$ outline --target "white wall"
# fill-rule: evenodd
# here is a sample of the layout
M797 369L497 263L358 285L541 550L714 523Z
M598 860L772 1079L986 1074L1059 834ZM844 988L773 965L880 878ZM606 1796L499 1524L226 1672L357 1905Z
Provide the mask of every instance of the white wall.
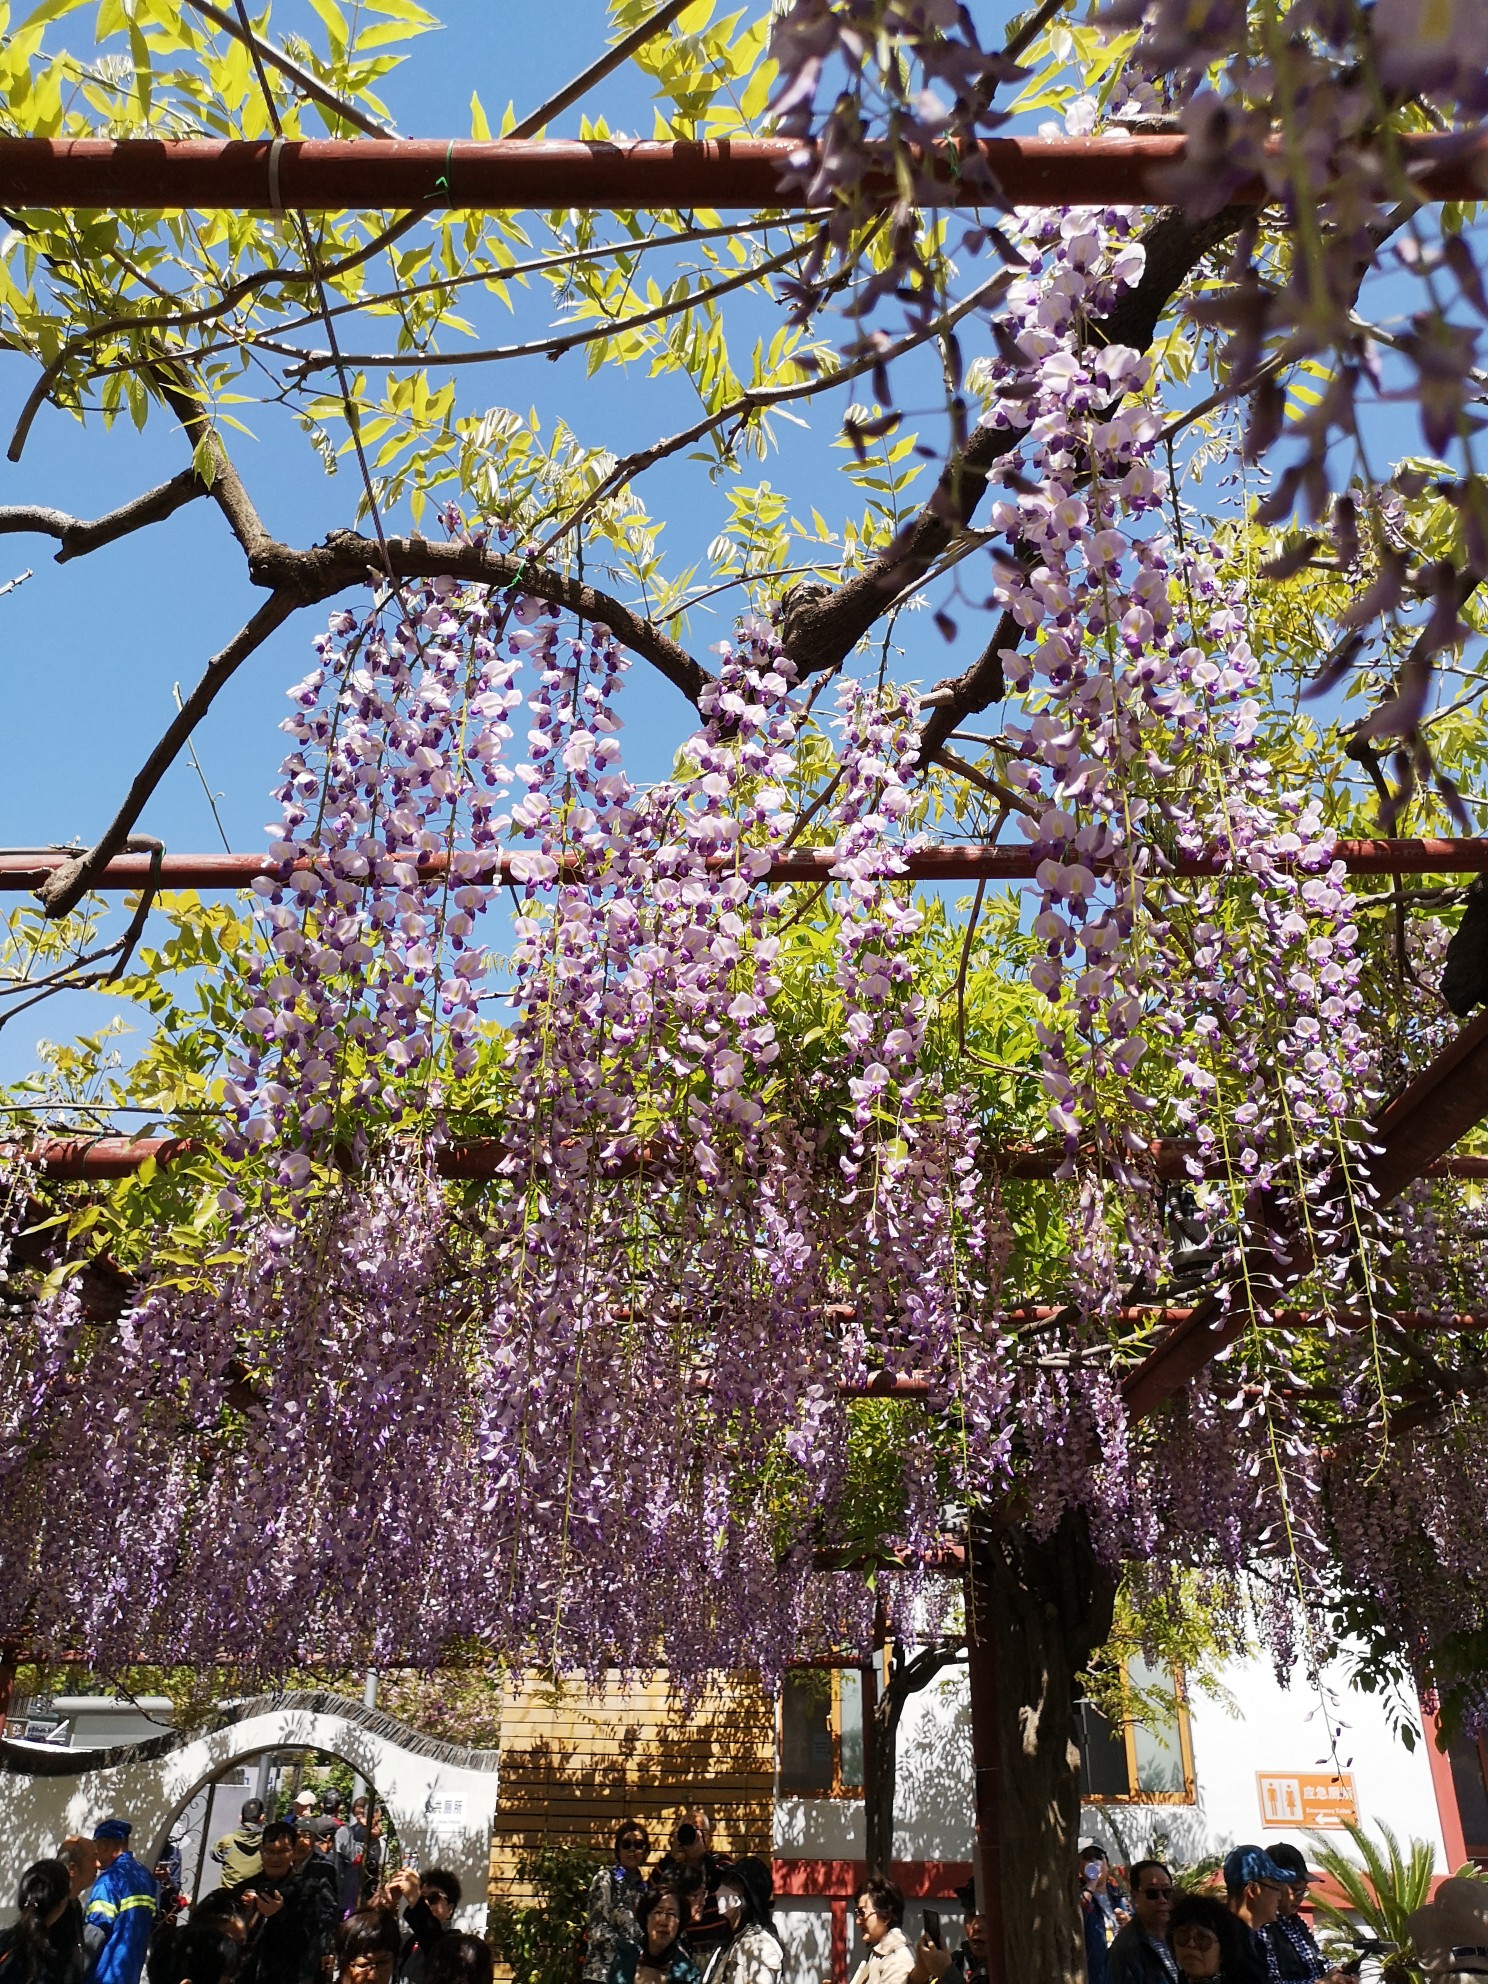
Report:
M785 1954L781 1984L816 1984L832 1976L831 1947L831 1914L829 1902L790 1897L778 1902L775 1909L775 1923Z
M404 1741L424 1748L407 1748L391 1734L400 1726L356 1703L309 1693L256 1700L221 1725L199 1735L158 1738L101 1769L67 1768L65 1749L46 1752L47 1775L29 1776L14 1762L23 1746L12 1745L0 1783L0 1905L12 1900L23 1868L69 1833L88 1832L106 1815L127 1816L135 1826L134 1849L142 1860L163 1841L167 1827L200 1787L233 1763L271 1751L302 1748L334 1754L375 1784L402 1845L419 1853L423 1865L443 1864L459 1876L466 1898L458 1917L461 1928L483 1928L497 1781L495 1753L460 1750L399 1731Z
M915 1861L970 1862L973 1854L972 1766L969 1696L964 1667L946 1671L905 1705L899 1732L895 1838L895 1858Z
M1438 1872L1449 1872L1424 1735L1413 1705L1397 1705L1416 1733L1416 1750L1408 1751L1393 1729L1382 1697L1350 1689L1348 1665L1337 1661L1324 1670L1321 1691L1310 1687L1300 1664L1282 1686L1266 1658L1227 1664L1217 1677L1239 1713L1197 1690L1189 1706L1198 1797L1196 1806L1115 1806L1087 1811L1091 1832L1103 1837L1118 1859L1151 1846L1182 1863L1241 1844L1291 1841L1307 1847L1301 1827L1266 1823L1257 1786L1257 1773L1350 1773L1354 1778L1359 1820L1367 1830L1382 1819L1403 1839L1417 1838L1431 1844Z
M969 1703L964 1669L946 1672L905 1703L898 1736L895 1857L904 1860L969 1862L972 1856L971 1759ZM862 1800L824 1797L793 1798L776 1795L773 1846L777 1856L861 1860L867 1851Z

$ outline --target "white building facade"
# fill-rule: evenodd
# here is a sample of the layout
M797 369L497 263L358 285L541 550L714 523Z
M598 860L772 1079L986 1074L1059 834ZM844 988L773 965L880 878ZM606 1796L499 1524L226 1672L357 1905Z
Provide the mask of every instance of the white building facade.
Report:
M1356 1688L1344 1663L1332 1665L1313 1688L1299 1669L1283 1686L1259 1656L1225 1665L1209 1690L1189 1691L1178 1677L1134 1674L1145 1701L1166 1690L1171 1712L1143 1727L1115 1731L1087 1709L1082 1728L1086 1792L1081 1835L1101 1838L1116 1865L1149 1855L1170 1861L1177 1872L1243 1843L1306 1842L1313 1828L1338 1830L1346 1817L1370 1828L1383 1821L1401 1838L1426 1841L1438 1874L1452 1873L1469 1858L1488 1860L1488 1796L1479 1746L1465 1743L1444 1756L1420 1707ZM853 1944L852 1900L865 1852L858 1676L834 1686L825 1730L820 1682L807 1711L817 1752L814 1783L787 1694L782 1710L774 1838L778 1923L787 1947L787 1984L847 1976L863 1952ZM971 1878L973 1843L970 1713L965 1670L952 1667L906 1704L899 1734L894 1877L909 1901L905 1929L917 1938L924 1906L933 1907L953 1934L961 1921L955 1890ZM828 1780L828 1745L836 1775Z

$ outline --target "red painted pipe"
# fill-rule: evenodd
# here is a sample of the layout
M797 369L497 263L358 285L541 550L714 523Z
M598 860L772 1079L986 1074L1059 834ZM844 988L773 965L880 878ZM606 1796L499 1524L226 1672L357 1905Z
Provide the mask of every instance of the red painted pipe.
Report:
M1374 875L1473 874L1488 872L1488 838L1343 840L1337 843L1336 854L1349 873ZM913 849L905 854L905 876L918 881L984 880L1013 882L1033 880L1041 861L1025 847L966 843ZM160 889L229 890L248 886L258 877L277 877L280 868L267 854L188 853L162 856L157 874ZM0 893L34 890L76 855L75 849L0 854ZM795 848L774 858L766 880L769 885L826 883L837 858L835 848ZM99 892L137 890L150 879L152 858L147 853L115 856L92 884ZM1235 873L1219 853L1174 856L1173 872L1186 878ZM507 871L515 848L477 867L461 867L468 879L492 881ZM448 857L437 851L422 858L417 868L420 879L432 885L444 881ZM574 853L563 864L572 877L582 874L582 858ZM293 864L293 873L313 869L315 862L303 857Z
M132 1138L76 1135L45 1139L33 1146L32 1157L45 1176L67 1180L115 1178L131 1174L150 1158L163 1165L209 1147L193 1138ZM477 1181L492 1178L505 1147L495 1139L480 1138L440 1147L433 1158L438 1175L452 1180ZM1052 1179L1063 1161L1061 1153L1017 1147L991 1148L985 1153L988 1168L1007 1178L1026 1180ZM1488 1179L1488 1156L1453 1154L1437 1158L1425 1169L1424 1176ZM1176 1178L1186 1175L1185 1158L1191 1146L1179 1141L1154 1140L1148 1150L1159 1177ZM1220 1162L1205 1164L1204 1176L1217 1179L1228 1175ZM1036 1320L1046 1312L1015 1311L1017 1319ZM1133 1317L1150 1313L1145 1310L1131 1310Z
M0 207L62 210L147 209L344 211L434 206L459 210L800 209L814 171L815 150L785 139L637 142L542 140L288 140L204 140L0 139ZM1182 134L1043 139L998 137L976 147L1004 197L1014 205L1155 205L1172 198L1166 175L1186 157ZM1446 136L1412 135L1397 140L1423 198L1472 201L1488 194L1488 133L1467 131ZM971 206L983 203L963 147L959 162L943 149L921 155L920 205ZM888 154L863 188L867 199L889 204L900 190ZM1258 176L1225 193L1227 201L1264 203L1268 190ZM796 184L784 193L780 181L790 171Z

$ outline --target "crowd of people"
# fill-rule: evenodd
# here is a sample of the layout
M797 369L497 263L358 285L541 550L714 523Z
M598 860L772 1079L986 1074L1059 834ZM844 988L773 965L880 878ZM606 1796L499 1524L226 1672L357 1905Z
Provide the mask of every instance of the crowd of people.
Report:
M1092 1839L1079 1847L1080 1893L1089 1984L1318 1984L1351 1984L1350 1972L1335 1968L1322 1953L1304 1910L1313 1875L1301 1850L1290 1844L1238 1846L1223 1861L1223 1896L1211 1890L1180 1891L1165 1863L1151 1858L1132 1863L1127 1891L1113 1878L1104 1849Z
M1239 1846L1223 1862L1224 1890L1179 1890L1167 1865L1152 1858L1131 1865L1129 1891L1114 1878L1104 1849L1092 1839L1079 1847L1079 1876L1088 1984L1353 1984L1352 1976L1324 1958L1304 1911L1312 1875L1299 1848ZM688 1821L674 1831L669 1852L646 1874L651 1843L644 1827L630 1820L615 1833L613 1863L593 1878L582 1976L585 1984L777 1984L784 1954L773 1924L770 1869L756 1858L725 1861L710 1851L704 1826ZM932 1910L915 1945L904 1932L905 1900L891 1883L868 1878L856 1898L855 1922L866 1952L849 1984L987 1984L986 1949L974 1882L955 1892L964 1912L964 1940L952 1952Z
M131 1823L120 1816L104 1820L89 1839L73 1837L27 1869L19 1885L17 1921L0 1935L0 1984L206 1984L492 1984L494 1960L485 1939L457 1932L453 1922L462 1898L459 1878L444 1869L387 1868L380 1813L362 1802L343 1820L339 1793L301 1794L288 1818L268 1820L260 1800L245 1801L238 1828L216 1843L211 1854L223 1880L188 1907L180 1892L180 1856L172 1851L148 1869L130 1853Z
M629 1820L614 1834L614 1863L598 1872L591 1885L582 1984L777 1984L785 1956L773 1919L773 1883L769 1865L750 1855L728 1861L711 1850L705 1816L697 1814L674 1829L668 1851L647 1874L644 1865L652 1849L645 1827ZM889 1881L868 1879L856 1899L856 1922L867 1951L850 1984L986 1984L985 1958L973 1884L957 1892L966 1913L966 1942L954 1953L946 1949L937 1929L912 1948L903 1930L904 1899Z
M770 1866L751 1855L728 1861L711 1850L706 1818L700 1812L674 1828L667 1851L647 1873L652 1846L644 1825L628 1820L615 1832L613 1864L597 1872L591 1884L582 1971L583 1984L721 1984L773 1984L783 1965L783 1949L773 1923L773 1884Z
M211 1849L223 1883L186 1908L179 1891L179 1857L146 1868L130 1853L131 1823L114 1816L28 1868L20 1881L17 1922L0 1936L0 1984L300 1984L492 1984L492 1954L485 1940L455 1931L461 1883L442 1869L389 1871L380 1813L359 1801L343 1819L338 1793L300 1794L289 1818L267 1821L259 1800L244 1803L239 1827ZM1079 1848L1079 1887L1089 1984L1353 1984L1324 1958L1304 1913L1312 1873L1296 1846L1238 1846L1223 1863L1224 1892L1182 1891L1159 1859L1135 1861L1123 1887L1097 1841ZM712 1851L705 1817L700 1813L673 1829L667 1850L647 1872L652 1843L644 1825L627 1820L614 1837L614 1859L591 1882L581 1984L778 1984L785 1956L774 1922L771 1869L752 1855L729 1860ZM855 1921L866 1951L849 1984L987 1984L986 1954L974 1883L957 1892L965 1914L964 1941L949 1951L933 1911L914 1946L904 1932L904 1899L889 1882L868 1878L856 1899Z

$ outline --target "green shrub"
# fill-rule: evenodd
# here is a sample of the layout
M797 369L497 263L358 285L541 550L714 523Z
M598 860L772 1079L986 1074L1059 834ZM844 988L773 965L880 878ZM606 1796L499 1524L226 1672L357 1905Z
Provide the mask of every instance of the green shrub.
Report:
M537 1901L519 1904L500 1898L490 1905L487 1935L497 1959L511 1968L514 1984L575 1984L581 1967L590 1884L601 1863L597 1856L584 1848L544 1846L518 1861L518 1877L536 1891Z

